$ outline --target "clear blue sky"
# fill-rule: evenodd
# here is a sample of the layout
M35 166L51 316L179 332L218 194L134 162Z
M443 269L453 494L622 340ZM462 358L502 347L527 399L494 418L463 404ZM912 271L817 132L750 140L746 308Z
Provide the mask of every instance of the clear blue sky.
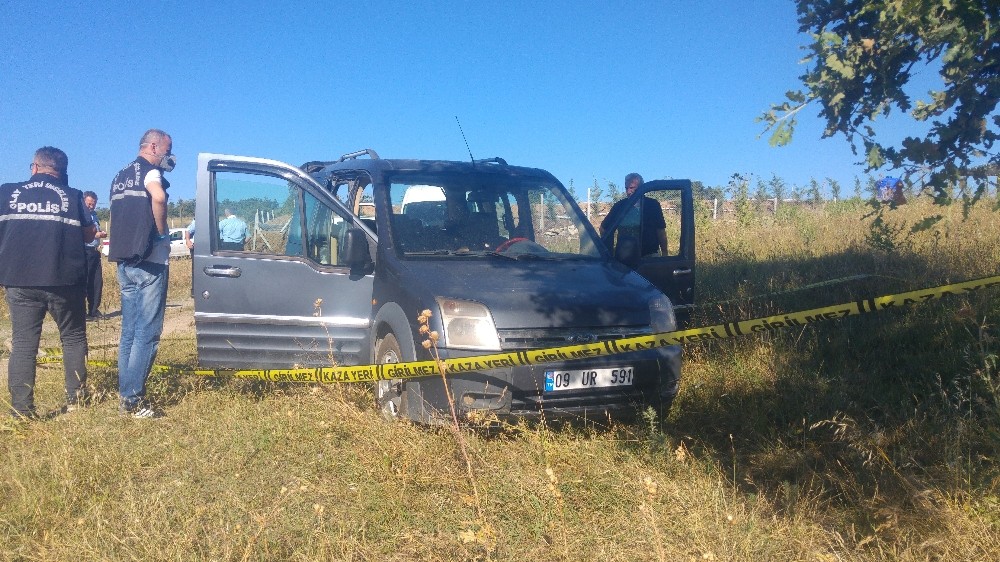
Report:
M69 153L71 186L96 191L105 207L111 177L135 156L142 131L154 126L171 133L179 163L171 177L171 198L193 198L197 153L212 152L266 157L299 164L369 147L385 158L469 158L454 117L458 116L476 158L500 156L515 164L546 168L565 184L621 183L627 172L638 171L647 179L687 178L722 187L733 173L782 176L789 184L806 185L810 178L837 178L847 195L863 172L843 137L820 140L821 124L814 109L805 110L792 146L771 149L754 119L798 83L806 37L798 33L793 1L721 2L685 0L650 2L317 2L316 7L295 1L38 2L11 0L0 3L0 181L24 181L34 149L54 145Z

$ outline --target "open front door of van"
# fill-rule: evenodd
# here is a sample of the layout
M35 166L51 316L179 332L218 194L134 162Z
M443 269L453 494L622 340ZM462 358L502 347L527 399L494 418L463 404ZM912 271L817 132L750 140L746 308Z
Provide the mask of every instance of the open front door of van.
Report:
M372 311L373 263L370 255L377 239L371 229L300 169L277 161L246 157L199 154L192 280L199 364L208 367L261 368L365 364L371 360L370 320Z
M694 304L695 262L695 233L693 197L690 180L654 180L643 184L628 198L615 204L602 223L602 239L617 258L640 274L669 297L673 305L679 328L687 327ZM661 248L658 230L661 225L665 226L667 252ZM661 222L655 215L657 208L663 218Z

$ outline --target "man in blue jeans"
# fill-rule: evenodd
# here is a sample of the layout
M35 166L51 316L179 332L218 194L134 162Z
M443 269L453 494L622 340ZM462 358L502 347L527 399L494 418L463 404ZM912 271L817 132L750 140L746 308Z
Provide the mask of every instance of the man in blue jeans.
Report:
M34 400L37 355L45 312L51 313L58 327L62 344L67 400L64 411L75 409L86 397L86 341L85 300L86 261L84 244L93 239L96 229L85 206L82 193L67 186L68 158L62 150L46 146L37 150L30 166L32 176L27 182L0 185L0 285L4 286L12 324L12 347L8 364L8 385L11 396L12 415L20 420L37 418Z
M112 236L110 237L109 260L117 263L117 277L121 291L122 322L119 355L120 413L137 418L157 418L163 415L145 401L146 382L156 355L162 330L168 283L169 238L167 220L167 190L170 184L162 175L175 167L171 137L162 130L150 129L141 137L138 157L119 172L112 183L110 202Z

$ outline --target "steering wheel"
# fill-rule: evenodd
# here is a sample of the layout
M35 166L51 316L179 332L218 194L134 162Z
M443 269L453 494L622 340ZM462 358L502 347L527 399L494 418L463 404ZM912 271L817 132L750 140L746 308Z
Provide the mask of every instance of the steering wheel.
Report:
M529 239L524 237L514 237L502 243L494 249L497 252L502 252L506 250L516 243L525 241L529 241Z

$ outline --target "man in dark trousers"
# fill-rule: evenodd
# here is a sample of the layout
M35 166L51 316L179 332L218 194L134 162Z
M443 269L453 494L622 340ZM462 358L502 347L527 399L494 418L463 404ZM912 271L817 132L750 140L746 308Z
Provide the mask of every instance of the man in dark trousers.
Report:
M102 256L101 250L102 240L108 234L101 230L99 220L95 211L98 198L95 192L87 191L83 193L85 205L97 230L93 240L85 245L86 251L87 276L86 287L87 309L87 320L97 320L100 316L99 306L100 308L103 285Z
M93 239L96 229L84 205L82 192L67 186L68 158L62 150L46 146L37 150L30 166L32 176L27 182L0 185L0 285L4 286L12 324L12 346L8 367L8 385L11 396L12 415L20 420L37 418L34 400L37 355L45 312L49 312L58 327L62 344L67 400L65 411L75 409L86 397L86 351L85 288L86 266L84 244Z
M122 169L113 180L110 199L111 225L109 260L117 263L117 277L121 292L122 319L119 352L119 379L120 413L136 418L157 418L163 416L145 401L146 382L156 356L162 331L168 283L169 239L167 220L167 189L169 185L163 174L172 170L175 164L171 137L161 129L150 129L141 137L138 157Z

